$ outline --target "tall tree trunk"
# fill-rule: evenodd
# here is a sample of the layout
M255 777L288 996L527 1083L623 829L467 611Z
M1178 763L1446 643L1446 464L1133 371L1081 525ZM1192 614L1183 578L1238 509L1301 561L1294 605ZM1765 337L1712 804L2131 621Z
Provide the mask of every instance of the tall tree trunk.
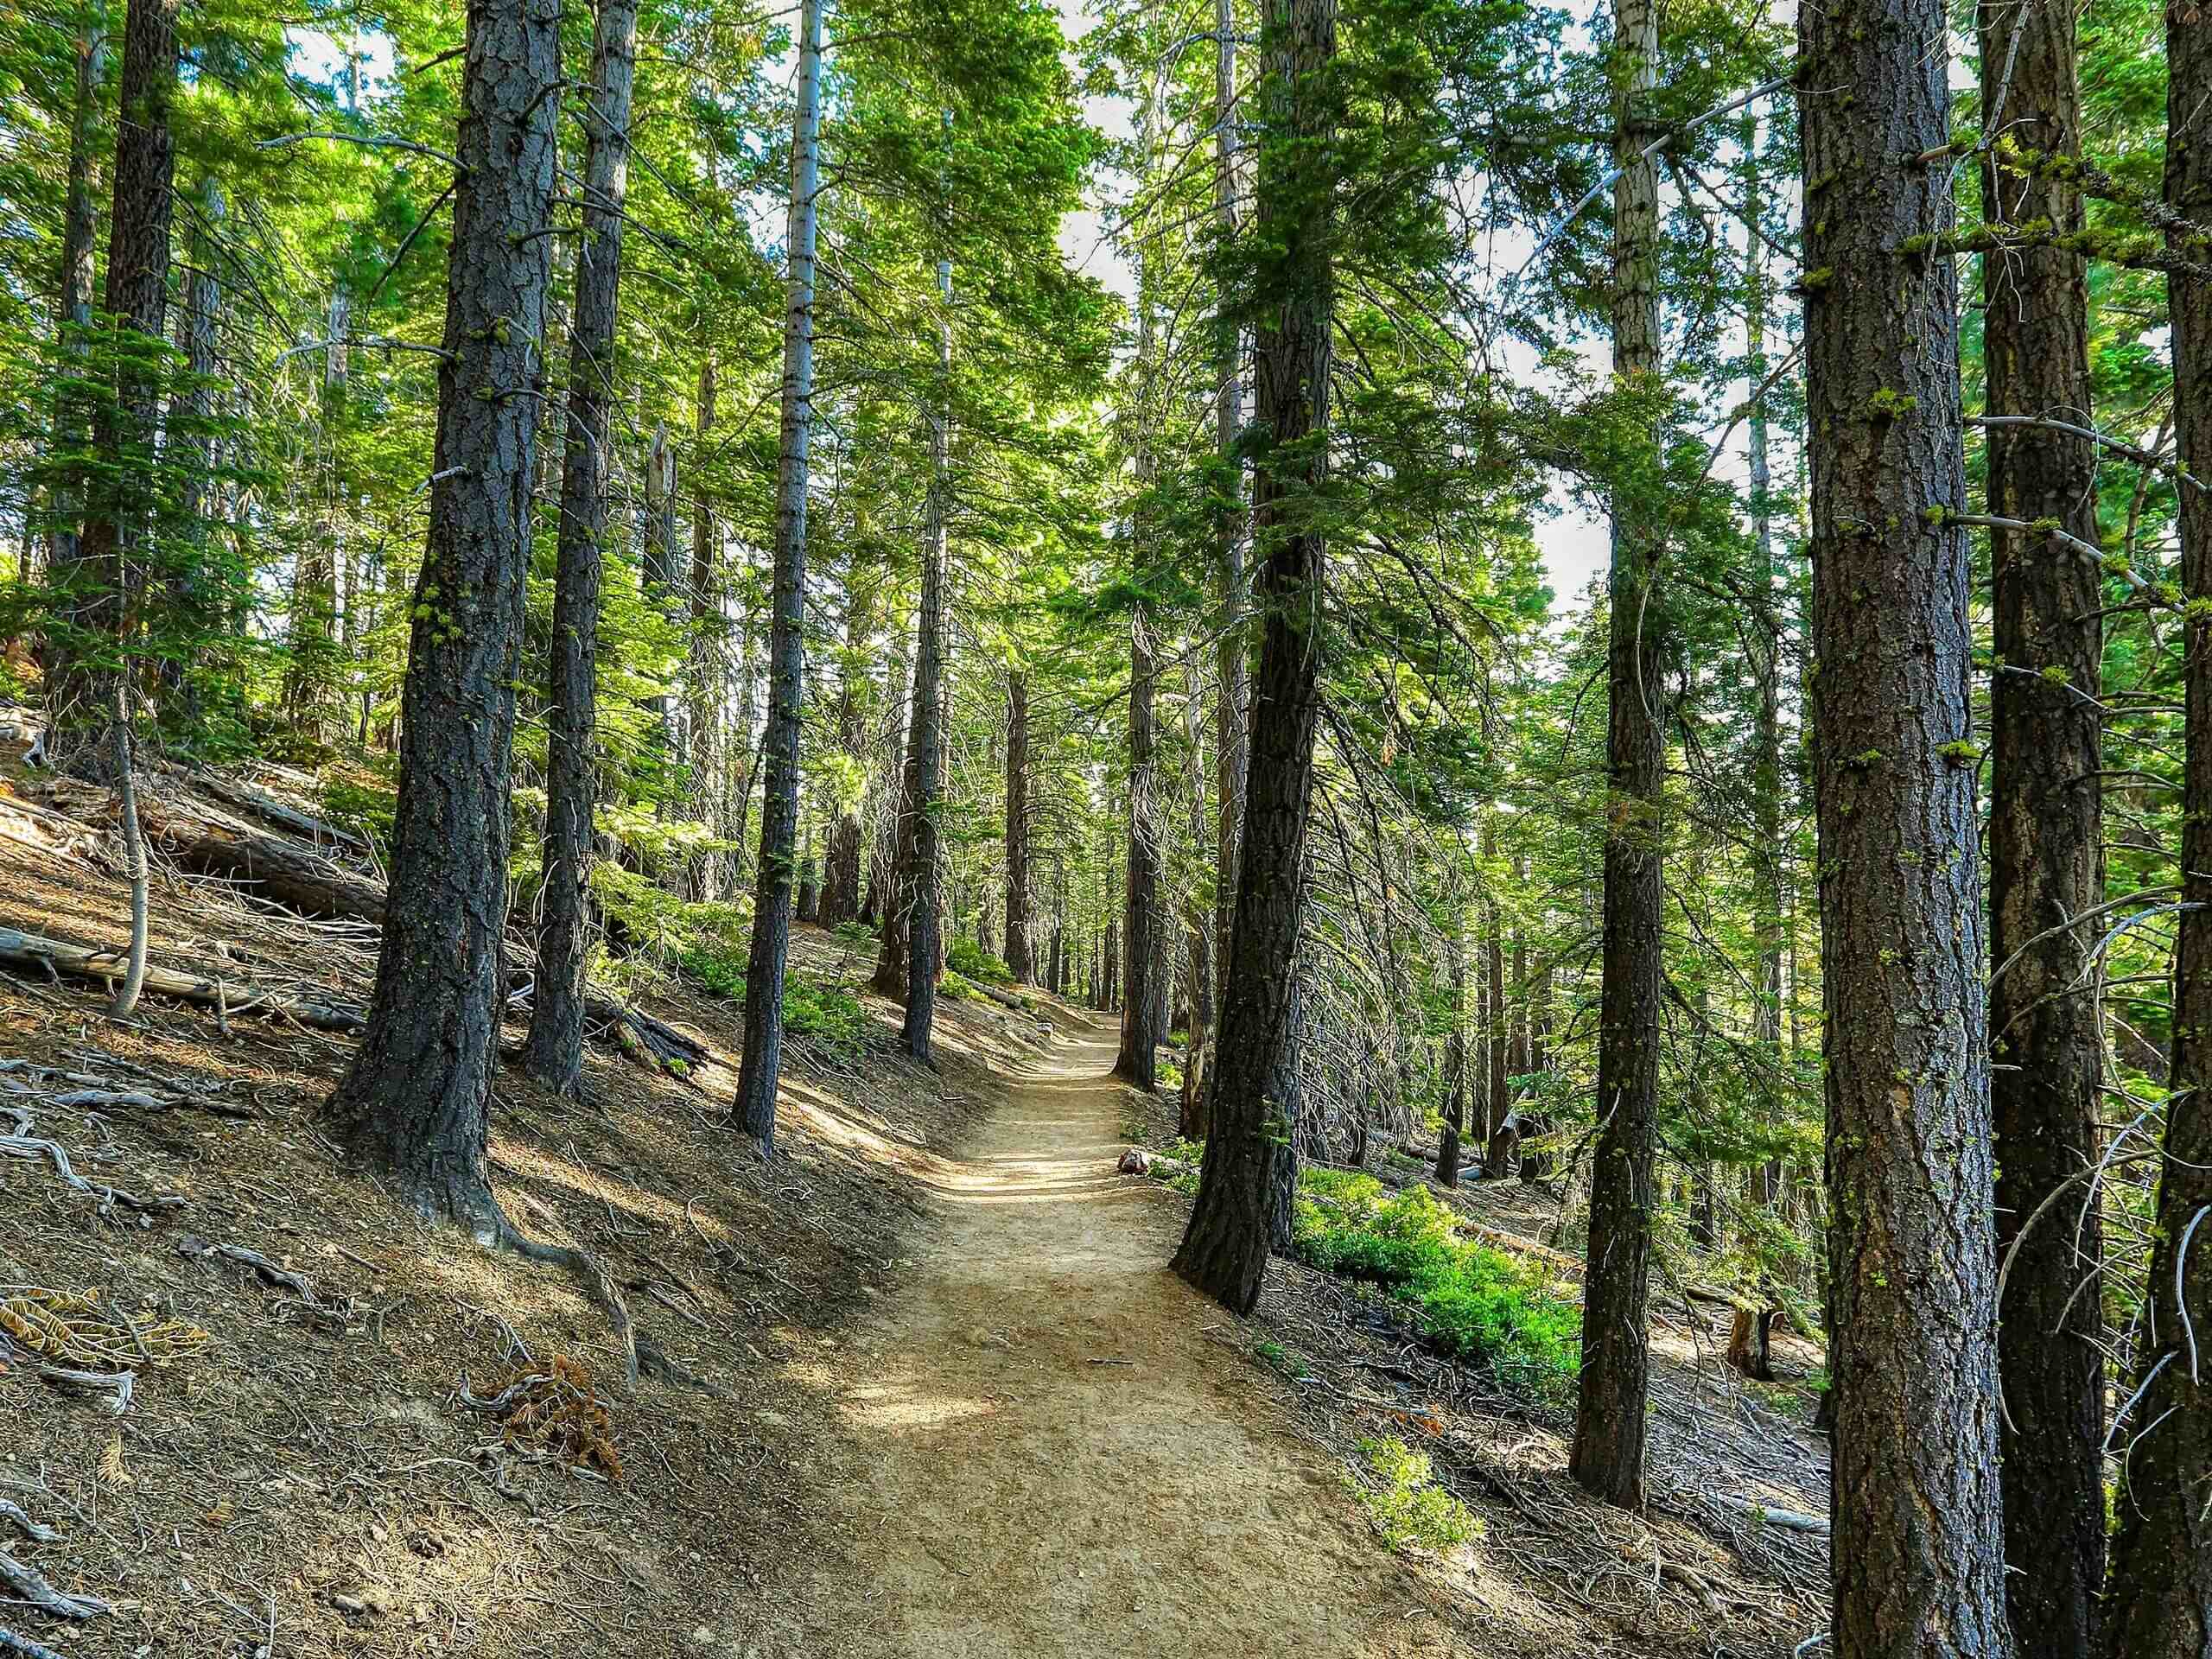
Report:
M950 499L950 381L951 371L951 262L941 257L937 274L942 312L938 333L939 368L944 381L931 415L931 474L922 550L911 746L914 781L910 867L903 873L908 949L906 1013L901 1035L909 1053L918 1059L930 1059L942 928L938 812L942 776L943 707L945 668L944 600ZM950 112L944 121L950 140Z
M1834 1317L1834 1650L1838 1659L2001 1659L2007 1651L1997 1442L1993 1200L1974 767L1959 760L1970 740L1971 572L1967 537L1944 519L1963 500L1956 292L1952 262L1900 253L1901 242L1950 230L1949 169L1917 160L1948 142L1947 18L1942 0L1882 0L1851 9L1808 5L1799 15L1807 175L1806 266L1815 695Z
M96 270L97 216L92 150L106 52L105 29L97 16L87 16L78 38L62 248L57 282L57 333L63 358L81 359L88 351ZM65 460L64 475L72 481L54 486L48 556L48 573L58 583L79 567L84 499L80 463ZM84 441L86 415L79 401L65 392L56 395L56 449L69 458ZM67 654L49 647L46 672L50 679L60 672Z
M2212 1510L2206 1506L2205 1472L2212 1468L2212 1372L2202 1350L2212 1341L2212 620L2201 613L2212 600L2212 499L2199 486L2181 490L2182 585L2189 603L2184 675L2187 732L2182 841L2183 895L2175 982L2173 1057L2149 1273L2145 1332L2126 1417L2114 1432L2126 1439L2109 1586L2104 1605L2104 1649L2108 1659L2200 1659L2212 1649ZM2169 123L2164 200L2172 211L2199 223L2212 209L2212 146L2203 142L2201 112L2212 99L2212 40L2194 9L2177 3L2168 9ZM2169 277L2179 460L2200 480L2212 468L2212 285L2177 274Z
M1005 903L1007 920L1006 961L1016 983L1030 983L1035 979L1031 915L1028 786L1029 747L1029 710L1027 676L1018 669L1010 673L1008 683L1008 722L1006 759Z
M175 144L168 120L178 83L177 0L131 0L127 9L121 69L120 103L103 309L136 339L124 342L113 399L96 404L91 427L100 472L87 489L84 527L76 560L54 570L68 632L53 663L47 753L54 765L99 777L112 769L116 750L107 740L124 640L130 563L143 553L153 505L148 483L154 475L160 374L146 350L163 338L170 246Z
M1654 1205L1653 1177L1662 967L1664 729L1659 609L1651 604L1662 547L1652 527L1661 516L1617 498L1612 508L1610 612L1607 824L1604 855L1604 938L1596 1108L1600 1126L1592 1166L1581 1374L1571 1470L1580 1484L1606 1501L1631 1510L1643 1504L1649 1355L1646 1308ZM1630 396L1654 396L1662 380L1657 278L1658 197L1656 164L1644 156L1649 99L1657 84L1659 29L1656 0L1614 0L1616 117L1611 324L1616 388ZM1642 463L1658 466L1657 433L1637 435Z
M1990 984L1991 1096L1996 1136L1997 1249L2018 1246L1999 1324L1999 1373L2007 1409L1999 1422L2008 1610L2015 1643L2040 1659L2091 1659L2105 1572L2103 1325L2095 1294L2077 1294L2084 1268L2102 1255L2096 1202L2081 1198L2022 1236L2026 1218L2096 1161L2102 1058L2099 998L2086 992L2094 931L2075 923L2101 901L2101 570L2044 537L1991 532L1994 615L1989 860ZM2085 258L2051 245L1984 261L1984 353L1989 412L2091 422ZM2079 157L2075 7L1980 0L1984 130L2048 156ZM2094 455L2090 442L2056 430L1991 429L1987 493L1993 515L2055 523L2093 546L2098 541ZM2084 226L2081 192L2056 168L2024 175L1993 155L1983 168L1985 213L2013 224L2044 219L2063 236Z
M764 1158L772 1152L799 812L800 751L804 697L804 621L810 451L813 421L813 362L822 40L822 0L802 0L798 68L787 226L788 260L779 453L779 504L770 648L769 705L762 746L766 771L753 919L747 965L745 1036L734 1118L757 1141Z
M1255 185L1258 239L1271 251L1255 294L1256 407L1266 437L1254 472L1256 550L1262 556L1256 597L1266 619L1249 735L1250 761L1208 1138L1198 1198L1173 1268L1197 1287L1237 1313L1249 1312L1261 1289L1275 1211L1295 1155L1287 1105L1294 1089L1294 981L1304 911L1303 872L1319 711L1325 543L1313 519L1313 497L1325 484L1333 303L1332 192L1316 187L1311 158L1327 150L1334 130L1336 0L1268 0L1263 25L1265 120L1281 139L1261 148Z
M1754 927L1759 988L1752 1028L1764 1071L1758 1090L1764 1129L1778 1133L1783 1111L1782 1016L1786 932L1784 920L1783 767L1781 720L1784 640L1777 588L1780 577L1773 537L1770 426L1764 385L1770 372L1766 352L1768 298L1763 219L1765 197L1757 108L1745 115L1744 124L1747 375L1752 391L1748 416L1748 480L1755 556L1752 666L1757 683L1752 790L1757 848L1754 854ZM1761 1203L1771 1209L1780 1199L1781 1163L1770 1157L1759 1170L1758 1185Z
M1165 1034L1161 1028L1159 851L1162 828L1157 814L1154 713L1157 664L1149 614L1141 605L1131 616L1131 672L1129 727L1130 785L1122 938L1125 981L1121 1045L1114 1075L1147 1092L1157 1085L1157 1049Z
M871 776L867 730L873 691L864 666L874 633L874 588L857 585L855 572L848 571L848 601L844 615L845 646L840 664L837 724L839 748L865 779ZM821 922L830 926L855 920L862 912L863 846L862 811L868 791L864 787L860 802L840 801L830 830L821 899Z
M596 743L595 663L608 509L611 413L615 395L620 283L638 13L637 0L600 0L594 30L585 156L585 238L578 261L569 345L569 374L547 690L548 761L543 893L537 929L538 971L522 1062L529 1074L560 1094L581 1093L586 975L589 954L589 874L594 836Z
M685 716L690 816L717 837L731 831L731 783L723 741L729 672L729 626L717 569L718 521L705 492L703 474L695 490L689 594L690 633ZM695 899L710 903L721 899L730 855L721 850L709 850L694 858L688 884ZM695 432L697 448L703 454L716 416L717 384L715 364L710 355L702 359L696 389ZM750 743L750 710L747 707L740 745ZM750 673L749 640L745 672Z
M1455 918L1448 945L1449 978L1452 1002L1446 1039L1446 1104L1436 1169L1437 1183L1448 1188L1459 1185L1468 1110L1468 1049L1465 1024L1466 981L1465 949L1459 931L1464 925L1464 912Z
M218 531L210 516L219 447L213 428L216 407L215 378L219 371L218 334L222 297L213 237L226 210L219 181L212 171L201 180L200 221L193 230L181 341L188 381L171 399L165 438L182 474L178 512L196 546L173 563L168 575L168 599L178 626L188 635L175 652L162 658L160 722L173 734L187 734L199 723L195 674L204 651L200 640L224 626L224 612L215 601L226 583L215 569L213 551Z
M898 878L904 860L903 838L911 802L911 782L902 755L909 679L904 629L899 626L889 674L886 709L890 715L878 789L887 800L887 810L879 811L870 843L867 891L860 919L872 925L881 920L882 950L874 983L885 995L903 999L906 943L904 932L904 909L898 897Z
M647 508L640 578L648 602L673 625L682 617L677 586L677 518L678 470L675 448L664 421L656 423L648 459L645 494ZM671 768L681 763L682 749L675 699L664 686L646 704L657 719L661 765ZM658 815L666 817L670 804L667 780L663 779Z
M296 728L320 742L333 735L332 692L340 674L339 572L344 556L344 520L351 496L343 459L349 408L350 352L346 340L350 328L351 292L342 264L334 277L326 305L319 431L328 464L320 480L325 495L321 534L308 537L298 550L294 568L288 660L283 695L287 717Z
M506 1231L486 1176L486 1105L498 1059L504 972L512 755L550 244L545 236L555 175L559 41L556 12L520 0L471 0L457 152L464 169L456 183L427 550L413 601L387 915L366 1032L328 1107L339 1138L357 1159L391 1177L403 1201L426 1217L452 1219L488 1241Z
M1498 900L1492 895L1484 904L1487 988L1486 1005L1487 1057L1485 1137L1494 1133L1510 1110L1510 1041L1502 913Z
M1221 634L1217 648L1216 845L1212 976L1218 1001L1226 996L1249 752L1249 645L1244 622L1248 600L1244 550L1245 507L1237 440L1243 423L1242 326L1225 284L1217 296L1215 433L1217 579L1221 610ZM1233 0L1215 0L1215 160L1213 191L1216 238L1227 248L1238 234L1237 192L1238 124L1237 43ZM1211 1077L1217 1058L1217 1036L1202 1063L1205 1089L1192 1092L1191 1139L1205 1139L1211 1112Z

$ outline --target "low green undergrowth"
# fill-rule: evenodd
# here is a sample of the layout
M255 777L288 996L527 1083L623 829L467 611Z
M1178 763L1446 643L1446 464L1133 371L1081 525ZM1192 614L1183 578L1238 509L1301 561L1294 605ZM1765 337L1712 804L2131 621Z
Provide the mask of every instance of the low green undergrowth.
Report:
M1399 1439L1362 1439L1357 1446L1367 1464L1370 1481L1351 1483L1357 1498L1384 1541L1394 1549L1423 1549L1440 1555L1471 1541L1481 1533L1481 1522L1472 1512L1434 1481L1431 1459Z
M1423 1185L1391 1193L1373 1176L1317 1166L1302 1171L1294 1211L1293 1255L1313 1268L1376 1286L1413 1311L1421 1331L1439 1352L1485 1366L1510 1387L1543 1403L1557 1405L1571 1401L1579 1366L1580 1309L1550 1289L1541 1273L1503 1251L1460 1235L1453 1214ZM1171 1186L1195 1194L1203 1144L1178 1141L1166 1155L1190 1166L1185 1173L1158 1172Z
M787 1036L810 1039L821 1048L845 1054L860 1051L869 1022L852 988L836 981L789 969L785 979L784 1029ZM747 990L746 962L734 952L702 942L685 948L677 958L680 971L700 988L711 995L741 1003Z
M1014 982L1013 971L1003 960L985 951L972 939L963 938L953 943L947 948L946 961L948 969L968 981L988 984L1007 985Z
M1503 1251L1459 1235L1454 1217L1426 1185L1411 1185L1391 1196L1374 1178L1347 1172L1315 1169L1304 1177L1294 1211L1294 1252L1315 1268L1377 1285L1414 1309L1423 1332L1440 1351L1457 1358L1485 1363L1506 1382L1544 1400L1569 1398L1579 1367L1580 1310L1549 1290L1541 1274Z

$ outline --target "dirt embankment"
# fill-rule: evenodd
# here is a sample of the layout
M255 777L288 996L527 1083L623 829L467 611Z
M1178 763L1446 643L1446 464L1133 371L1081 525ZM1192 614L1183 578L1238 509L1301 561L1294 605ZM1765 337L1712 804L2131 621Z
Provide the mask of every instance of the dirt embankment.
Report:
M0 1586L0 1627L80 1659L105 1655L699 1654L699 1630L752 1630L812 1572L824 1546L801 1465L815 1400L801 1376L837 1363L850 1319L872 1306L923 1229L923 1180L943 1170L995 1091L988 1064L1042 1052L1048 1029L987 1002L947 1002L940 1072L898 1058L886 1004L867 1052L796 1063L783 1103L785 1158L765 1166L721 1122L734 1089L738 1009L703 997L650 998L652 1012L703 1043L712 1058L681 1081L595 1047L587 1057L591 1103L564 1105L510 1071L500 1082L490 1146L496 1185L525 1231L597 1251L658 1344L720 1395L647 1381L626 1391L609 1324L567 1276L419 1226L333 1156L316 1117L352 1041L257 1009L200 1009L155 995L128 1025L105 1021L97 987L0 976L0 1129L60 1147L74 1176L151 1205L141 1210L67 1185L49 1154L0 1158L0 1303L20 1299L0 1389L0 1497L57 1538L34 1542L0 1512L0 1550L64 1592L104 1599L113 1611L79 1621L46 1618ZM219 880L168 869L156 880L155 960L243 985L314 986L360 1002L373 969L373 931L258 903ZM124 943L128 904L101 832L0 838L0 925L101 948ZM33 1292L98 1295L97 1318L122 1342L168 1323L205 1332L206 1342L157 1340L119 1416L111 1393L43 1381ZM612 1457L570 1468L558 1436L518 1433L469 1404L556 1362L604 1400ZM810 972L865 971L836 940L809 931L798 948Z

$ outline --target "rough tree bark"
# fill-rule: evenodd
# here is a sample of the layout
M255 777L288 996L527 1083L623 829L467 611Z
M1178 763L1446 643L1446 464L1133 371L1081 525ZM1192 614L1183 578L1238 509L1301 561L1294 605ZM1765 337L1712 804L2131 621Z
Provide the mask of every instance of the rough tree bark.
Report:
M1243 422L1242 327L1225 285L1217 296L1215 425L1217 579L1221 612L1221 635L1217 647L1215 890L1212 949L1216 1010L1226 992L1249 753L1249 644L1243 622L1248 607L1243 465L1236 448ZM1237 237L1237 42L1232 0L1215 0L1215 159L1213 189L1216 235L1225 247ZM1218 1039L1192 1033L1205 1088L1186 1092L1190 1103L1185 1135L1201 1141L1206 1136Z
M1659 615L1649 605L1662 550L1650 513L1617 499L1612 512L1610 613L1607 826L1604 857L1604 937L1596 1109L1600 1126L1592 1164L1581 1375L1570 1471L1587 1491L1622 1508L1642 1507L1649 1364L1647 1314L1662 967L1664 729ZM1657 280L1658 195L1656 164L1643 154L1649 138L1646 106L1657 83L1659 29L1656 0L1614 0L1616 117L1611 322L1615 383L1624 393L1649 395L1661 372ZM1641 434L1639 464L1657 467L1657 433Z
M1957 308L1953 264L1899 252L1907 238L1945 234L1952 207L1949 168L1918 160L1948 141L1947 20L1942 0L1870 0L1853 8L1806 6L1798 16L1807 198L1806 273L1816 769L1827 1040L1827 1166L1834 1299L1834 1650L1840 1659L2000 1659L2007 1652L1996 1418L1993 1198L1969 685L1971 571L1967 537L1945 519L1963 501Z
M1008 677L1008 723L1006 756L1005 857L1006 961L1016 983L1031 983L1036 976L1032 936L1028 817L1029 716L1028 683L1027 674L1016 669Z
M807 549L807 499L813 414L813 364L822 41L822 0L802 0L787 234L788 257L779 454L779 504L770 648L769 706L763 741L765 779L753 923L748 955L744 1046L733 1118L768 1156L773 1145L799 805L800 750L804 696L804 613Z
M945 671L944 593L950 503L949 465L952 276L950 257L938 260L937 273L941 311L938 334L939 368L945 383L932 407L931 417L931 475L922 545L911 746L913 786L911 820L911 858L902 873L901 899L906 906L907 959L905 1017L900 1035L911 1056L930 1060L942 927L938 809L941 785L942 702Z
M547 672L548 796L543 849L543 887L537 936L539 969L522 1058L528 1074L560 1094L581 1092L589 918L588 880L594 833L596 754L595 661L607 515L611 410L615 378L618 308L638 10L637 0L601 0L595 23L586 122L584 238L579 253L569 343L569 372L551 635Z
M1198 1198L1173 1268L1197 1287L1239 1313L1256 1302L1287 1169L1295 1169L1287 1107L1295 1085L1290 1043L1296 1014L1295 975L1304 906L1302 880L1319 710L1325 541L1313 521L1313 498L1325 480L1334 299L1332 196L1312 175L1335 129L1336 0L1268 0L1262 27L1264 118L1281 140L1261 147L1254 189L1259 238L1272 250L1255 305L1256 408L1266 436L1254 473L1258 604L1266 619L1249 734L1249 769L1208 1136Z
M2212 1341L2212 620L2198 611L2212 599L2212 499L2200 487L2181 491L2182 579L2190 609L2184 672L2187 728L2182 851L2184 899L2194 906L2181 916L2165 1153L2156 1202L2146 1332L2126 1417L2115 1432L2127 1440L2103 1620L2107 1659L2200 1659L2212 1649L2212 1510L2206 1506L2205 1472L2212 1468L2212 1374L2203 1351ZM2168 10L2170 137L2165 173L2166 205L2196 223L2212 210L2212 147L2202 141L2201 112L2212 97L2212 37L2195 7L2175 1ZM2212 468L2212 285L2177 276L2169 277L2179 460L2200 480Z
M1150 617L1141 605L1131 616L1131 677L1128 725L1130 766L1125 892L1122 938L1125 981L1120 1047L1114 1074L1136 1088L1150 1091L1157 1083L1157 1048L1164 1035L1160 1017L1160 882L1159 849L1161 827L1157 813L1154 713L1157 667Z
M403 1201L426 1217L455 1221L487 1243L508 1235L486 1175L486 1107L499 1056L511 805L511 764L550 241L544 234L554 182L559 50L557 8L549 0L471 0L457 152L464 169L456 184L427 550L413 597L388 912L366 1033L328 1108L337 1136L356 1159L391 1178Z
M2008 1608L2014 1642L2040 1659L2091 1659L2105 1572L2103 1325L2096 1294L2076 1294L2085 1268L2102 1255L2097 1205L2077 1203L2022 1236L2021 1226L2054 1193L2096 1161L2102 1057L2099 999L2084 989L2095 929L2069 925L2101 901L2101 571L2046 537L1991 531L1995 652L2003 668L1993 676L1989 904L1992 963L1989 1004L1998 1250L2018 1247L1999 1317L1999 1366L2007 1409L1999 1421ZM1987 411L2091 423L2085 258L2060 246L2035 246L1984 260L1984 353ZM1980 0L1983 130L2048 156L2079 157L2081 121L2075 78L2075 7ZM2034 427L1988 431L1988 511L2030 522L2047 519L2094 546L2098 541L2094 454L2088 441ZM1983 166L1985 214L2013 224L2047 219L2062 235L2083 228L2082 196L2060 171L2014 172L1993 155Z
M69 634L49 655L48 758L54 765L97 778L111 768L115 749L106 740L124 640L130 562L141 551L151 505L145 482L153 477L161 372L146 347L163 338L173 211L174 137L168 122L178 83L178 0L131 0L127 9L122 55L117 143L103 308L131 338L120 339L114 397L96 403L90 424L100 469L86 490L84 525L75 559L52 572Z

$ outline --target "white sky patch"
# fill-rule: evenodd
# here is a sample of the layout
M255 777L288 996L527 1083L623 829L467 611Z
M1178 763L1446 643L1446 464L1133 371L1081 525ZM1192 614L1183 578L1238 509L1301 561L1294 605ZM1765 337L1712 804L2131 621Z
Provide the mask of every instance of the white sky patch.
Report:
M1094 179L1084 206L1062 219L1058 245L1070 265L1127 301L1133 302L1135 293L1135 270L1113 243L1106 229L1110 201L1107 178ZM1086 121L1117 142L1135 136L1130 100L1116 97L1085 96L1082 110ZM1081 73L1076 48L1096 24L1079 0L1057 0L1057 9L1068 46L1064 54L1072 73Z

